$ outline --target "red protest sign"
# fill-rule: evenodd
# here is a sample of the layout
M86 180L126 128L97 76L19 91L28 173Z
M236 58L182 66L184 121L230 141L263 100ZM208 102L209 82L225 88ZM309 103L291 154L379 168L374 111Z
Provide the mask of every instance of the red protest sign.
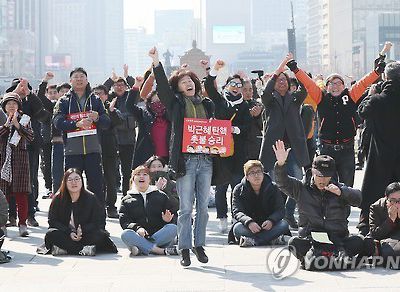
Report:
M184 121L183 137L182 150L183 153L194 153L217 154L223 154L230 153L231 143L232 143L231 124L231 120L220 120L214 119L210 120L206 119L185 118Z
M78 128L67 132L67 137L69 138L78 137L97 134L97 131L95 123L92 123L89 129L82 129ZM83 119L85 119L89 117L89 112L80 112L76 113L66 114L66 119L70 121L74 121L77 122Z

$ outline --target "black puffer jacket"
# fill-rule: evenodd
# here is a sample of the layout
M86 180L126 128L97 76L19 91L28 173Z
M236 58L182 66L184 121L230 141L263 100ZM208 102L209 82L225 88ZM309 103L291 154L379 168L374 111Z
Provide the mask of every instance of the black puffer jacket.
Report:
M311 182L303 182L287 175L286 165L280 166L276 163L274 167L276 183L279 189L287 195L295 199L298 205L299 215L299 226L303 228L301 236L305 236L309 235L311 231L323 231L336 236L345 237L349 235L348 226L348 221L347 219L350 214L351 206L359 207L361 203L361 191L350 188L332 181L331 182L338 186L342 191L340 196L327 191L322 192Z
M176 179L185 175L186 174L185 163L182 151L183 128L185 113L185 105L184 96L179 93L175 94L169 85L168 81L161 63L159 65L153 68L154 74L156 79L158 95L161 101L167 109L167 113L171 119L171 133L169 149L169 163L172 177ZM203 98L202 102L204 106L208 118L214 117L214 103L208 98Z
M276 223L283 219L285 212L283 198L281 193L277 187L272 181L268 174L265 174L259 195L256 194L248 181L244 177L241 182L234 188L233 195L232 208L233 218L242 223L243 225L248 226L251 222L255 222L261 226L264 221L269 220Z
M120 215L119 221L122 229L131 229L135 231L142 227L151 235L161 229L164 225L169 224L162 219L162 212L165 212L168 208L172 213L172 207L166 194L160 191L154 186L149 186L146 196L146 207L144 204L143 196L134 188L128 191L127 195L122 199L121 206L119 211ZM177 215L175 214L171 222L170 223L175 223Z

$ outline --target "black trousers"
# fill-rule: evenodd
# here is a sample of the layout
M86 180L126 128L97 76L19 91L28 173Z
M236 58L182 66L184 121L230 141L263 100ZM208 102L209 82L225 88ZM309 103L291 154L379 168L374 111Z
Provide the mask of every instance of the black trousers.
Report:
M117 172L117 165L116 163L117 155L108 155L104 152L102 156L103 166L104 178L106 191L105 192L106 196L105 200L107 209L108 208L115 208L115 204L117 199L117 195L116 184L117 181L115 173Z
M47 190L51 191L52 189L52 174L51 170L52 162L52 143L47 143L42 146L41 155L41 161L40 166L43 176L45 182L45 186Z
M361 256L368 255L366 256L372 255L371 252L370 247L365 245L363 237L357 236L349 236L336 241L335 247L339 247L344 248L349 256L353 256L357 255ZM288 242L290 250L301 262L308 251L312 247L310 240L306 238L293 237Z
M77 255L82 249L85 245L99 245L104 239L105 235L99 231L100 232L94 232L83 235L81 241L73 241L70 236L70 235L62 231L54 229L51 229L46 233L45 238L45 242L46 248L50 250L55 245L60 248L67 250L68 254Z
M123 195L124 197L129 189L129 183L131 175L132 169L132 162L134 150L134 145L119 145L119 156L121 165L122 175L122 187Z
M322 144L320 150L320 155L328 155L334 158L336 166L337 174L335 177L337 181L342 183L349 187L352 187L354 183L355 171L355 156L354 147L351 147L336 151L331 147L324 147L324 144Z

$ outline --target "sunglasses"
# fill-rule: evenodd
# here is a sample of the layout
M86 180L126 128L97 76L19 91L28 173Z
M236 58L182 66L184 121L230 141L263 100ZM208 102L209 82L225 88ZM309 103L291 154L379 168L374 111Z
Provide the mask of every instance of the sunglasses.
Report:
M242 88L243 86L243 84L239 82L231 81L228 83L228 85L233 87Z

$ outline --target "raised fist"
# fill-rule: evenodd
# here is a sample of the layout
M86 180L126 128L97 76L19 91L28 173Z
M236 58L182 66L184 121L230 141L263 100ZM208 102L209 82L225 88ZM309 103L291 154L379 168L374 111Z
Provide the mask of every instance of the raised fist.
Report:
M225 62L224 61L219 59L219 61L218 59L214 65L214 69L218 71L219 70L225 66Z
M52 79L54 78L54 73L52 72L46 72L45 76L43 80L46 82L47 82Z

